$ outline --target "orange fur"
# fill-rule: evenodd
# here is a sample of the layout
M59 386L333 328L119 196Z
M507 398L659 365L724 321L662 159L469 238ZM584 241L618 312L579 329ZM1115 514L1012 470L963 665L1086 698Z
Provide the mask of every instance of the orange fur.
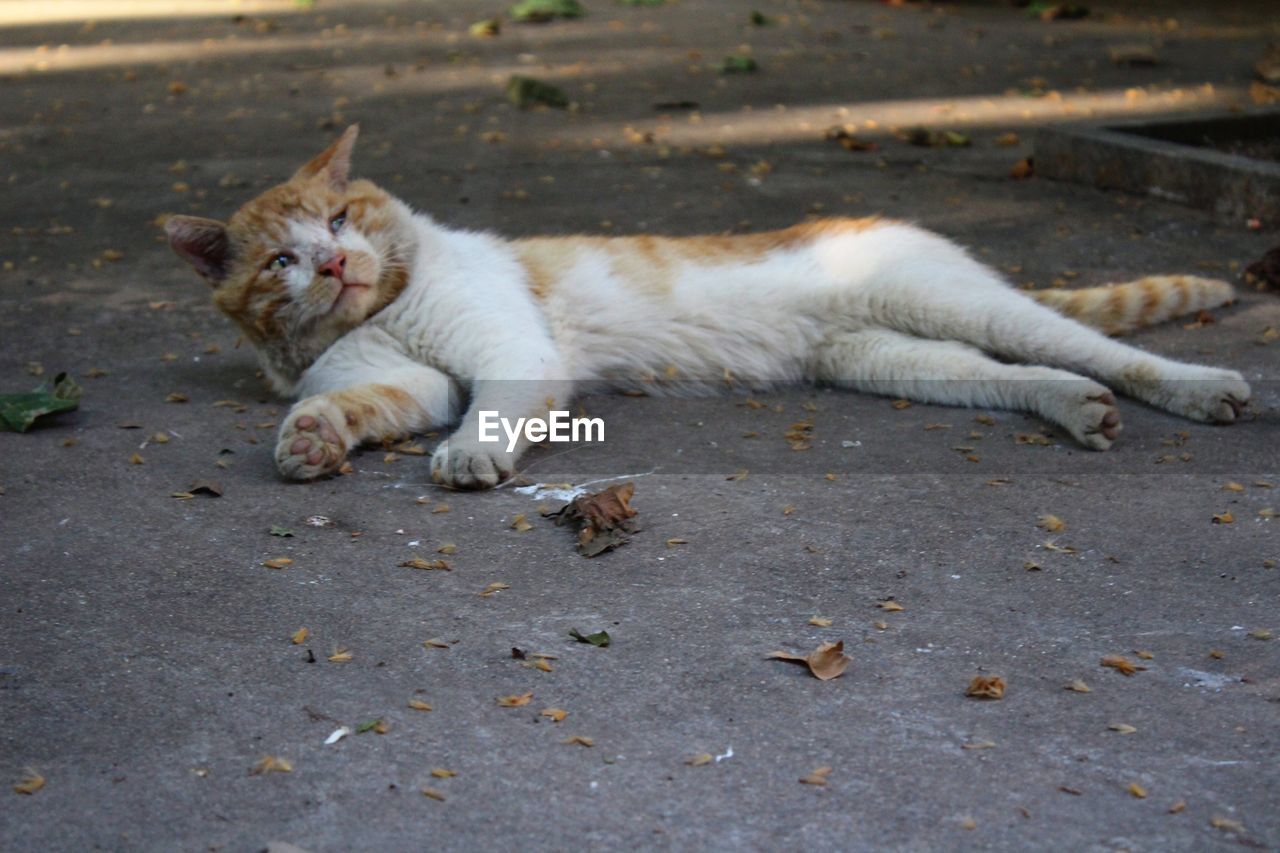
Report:
M1035 300L1067 316L1111 334L1120 334L1170 319L1183 314L1220 306L1231 301L1233 297L1231 286L1223 281L1181 275L1175 276L1151 276L1131 282L1072 290L1049 290L1030 293Z

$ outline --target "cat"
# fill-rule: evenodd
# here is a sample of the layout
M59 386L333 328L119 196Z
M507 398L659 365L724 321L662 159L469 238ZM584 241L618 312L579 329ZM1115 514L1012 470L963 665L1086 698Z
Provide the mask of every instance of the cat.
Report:
M277 393L300 398L283 421L274 457L285 477L305 481L335 472L358 444L449 425L467 402L459 427L435 449L430 465L436 482L459 488L488 488L511 476L528 442L480 442L480 411L543 417L584 388L614 387L675 394L744 382L769 385L808 380L939 404L1028 411L1060 426L1088 449L1107 450L1122 428L1110 388L1186 418L1228 424L1239 417L1251 390L1238 372L1171 361L1106 336L1231 301L1229 283L1188 276L1152 276L1126 285L1020 293L951 241L910 224L881 218L816 220L778 231L736 236L540 237L514 240L446 228L369 182L349 177L356 125L290 178L243 205L227 223L176 214L165 225L170 244L213 288L213 299L257 350L266 377Z

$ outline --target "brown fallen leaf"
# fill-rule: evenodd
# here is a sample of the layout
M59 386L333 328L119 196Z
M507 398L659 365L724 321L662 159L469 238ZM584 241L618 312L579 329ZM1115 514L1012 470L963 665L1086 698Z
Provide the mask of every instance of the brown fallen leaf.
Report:
M1234 521L1234 517L1230 511L1223 511L1225 512L1214 514L1212 517L1212 523L1217 524L1232 524Z
M523 706L529 703L533 697L533 690L526 693L498 697L496 701L501 707L518 707Z
M135 452L130 458L130 464L139 465L144 464L144 459L139 453Z
M897 410L904 410L911 407L913 405L911 401L906 399L896 399L891 402L891 407Z
M536 669L545 672L550 672L554 670L545 658L539 658L531 661L525 661L521 664L523 667Z
M816 616L814 616L809 619L807 624L817 627L830 627L833 623L833 619Z
M457 551L458 545L451 543L446 543L436 550L438 551L436 552L447 556L453 554Z
M1137 728L1131 725L1124 723L1113 723L1108 725L1108 730L1123 734L1131 734L1137 732Z
M518 514L514 517L510 527L521 533L526 532L533 529L533 525L528 522L524 513Z
M887 612L899 612L905 609L899 602L892 600L889 600L877 603L877 607Z
M185 393L179 392L171 392L165 397L165 402L172 403L185 403L189 401L189 397Z
M578 735L574 735L560 741L565 744L575 744L587 747L594 747L594 740L590 737Z
M343 647L335 647L333 653L327 658L330 662L341 663L350 662L353 658L353 654L347 649Z
M451 507L447 504L439 504L431 509L431 514L438 514L451 512Z
M1112 668L1126 676L1130 676L1136 672L1146 670L1146 667L1135 664L1126 657L1119 655L1106 655L1100 661L1100 665L1106 667Z
M250 771L250 775L260 775L272 772L292 772L294 767L291 761L271 755L266 755L261 758L253 767Z
M843 653L843 641L836 642L824 642L808 655L803 656L781 651L770 652L768 658L806 664L814 676L824 681L839 677L845 670L852 660Z
M265 560L262 564L265 567L273 569L280 569L292 564L293 560L287 557L278 557Z
M731 481L741 481L746 479L749 474L749 470L744 468L739 470L725 479Z
M42 789L46 785L46 780L43 775L33 768L28 767L24 771L24 776L18 783L13 784L13 792L24 795L32 795Z
M452 778L458 775L456 771L444 768L433 768L430 772L431 776L438 778Z
M291 643L295 645L299 645L306 641L306 640L310 634L309 628L303 627L294 632L291 636Z
M611 486L599 492L585 494L575 499L553 515L556 526L573 523L578 525L578 552L585 557L593 557L626 543L631 534L638 532L639 528L634 519L638 512L629 505L635 489L634 483L628 482Z
M489 597L500 591L505 590L510 588L508 584L501 582L492 582L485 587L482 591L477 594L481 597Z
M426 712L433 711L433 706L422 700L415 698L408 699L407 706L411 709Z
M684 763L690 766L702 766L710 764L715 760L712 754L704 752L686 759Z
M1248 636L1254 639L1261 640L1270 640L1273 635L1271 630L1267 629L1256 629L1249 632Z
M671 548L679 545L688 544L688 540L681 538L671 538L665 541L666 547Z
M799 779L799 783L819 786L825 786L828 782L827 778L834 769L829 766L821 766L816 768L807 776Z
M1036 526L1047 531L1052 533L1061 531L1066 528L1066 524L1057 516L1050 514L1044 514L1039 517Z
M969 697L989 699L1000 699L1004 697L1005 683L1000 676L985 676L979 675L972 679L965 693Z
M567 716L567 711L557 708L548 708L540 711L540 716L549 718L552 722L557 723L562 722Z
M1136 782L1131 782L1127 788L1128 793L1137 798L1144 799L1147 797L1147 792L1145 788Z
M998 746L995 742L988 740L980 741L967 742L961 745L961 748L965 750L982 750L995 748Z
M1076 679L1064 686L1065 689L1080 693L1087 693L1091 692L1091 689L1083 679Z
M1179 800L1167 809L1167 814L1176 814L1180 813L1186 809L1187 805L1185 800Z
M1016 180L1023 180L1034 176L1034 160L1030 157L1019 159L1010 169L1010 177Z
M1244 829L1243 824L1236 820L1219 815L1214 815L1210 821L1210 825L1214 828L1224 831L1242 833Z
M1242 492L1246 489L1243 484L1232 481L1225 484L1221 487L1223 491L1238 493Z
M440 791L436 789L428 787L421 788L421 793L425 796L431 799L442 802L446 799L444 794Z
M423 642L424 647L430 648L449 649L451 644L439 638L430 638Z
M1146 660L1153 660L1155 657L1154 653L1146 650L1136 650L1135 654L1139 659Z
M452 565L443 559L427 560L416 556L408 560L403 561L398 564L401 567L406 567L424 570L437 570L452 571Z

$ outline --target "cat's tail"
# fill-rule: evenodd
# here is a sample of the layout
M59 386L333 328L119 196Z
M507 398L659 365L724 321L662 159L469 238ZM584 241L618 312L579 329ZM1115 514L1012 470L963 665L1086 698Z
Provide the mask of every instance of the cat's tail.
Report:
M1181 315L1219 306L1231 302L1235 296L1232 286L1225 281L1183 275L1161 276L1147 277L1130 282L1071 290L1048 290L1029 293L1032 298L1064 315L1113 335L1168 320Z

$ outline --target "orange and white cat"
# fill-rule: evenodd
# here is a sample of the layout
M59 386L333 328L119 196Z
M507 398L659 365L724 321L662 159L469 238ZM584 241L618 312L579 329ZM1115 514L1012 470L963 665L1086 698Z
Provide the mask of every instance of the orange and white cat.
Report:
M1184 276L1146 278L1127 285L1021 294L946 239L905 223L878 219L826 219L755 235L687 237L550 237L515 240L446 228L371 183L348 178L356 126L289 179L247 203L227 223L176 215L165 225L171 244L213 287L214 300L256 347L267 377L280 394L299 397L282 426L275 457L284 476L305 480L334 472L361 442L453 424L464 400L465 415L431 458L436 480L457 487L491 487L512 474L525 444L480 442L480 411L496 411L506 418L541 416L586 387L638 388L656 394L723 387L727 376L752 387L808 380L940 404L1029 411L1059 425L1086 447L1105 451L1120 432L1120 419L1109 387L1192 420L1226 423L1237 419L1251 392L1238 372L1171 361L1113 340L1085 323L1113 333L1230 301L1233 290L1224 282Z

